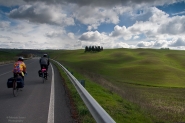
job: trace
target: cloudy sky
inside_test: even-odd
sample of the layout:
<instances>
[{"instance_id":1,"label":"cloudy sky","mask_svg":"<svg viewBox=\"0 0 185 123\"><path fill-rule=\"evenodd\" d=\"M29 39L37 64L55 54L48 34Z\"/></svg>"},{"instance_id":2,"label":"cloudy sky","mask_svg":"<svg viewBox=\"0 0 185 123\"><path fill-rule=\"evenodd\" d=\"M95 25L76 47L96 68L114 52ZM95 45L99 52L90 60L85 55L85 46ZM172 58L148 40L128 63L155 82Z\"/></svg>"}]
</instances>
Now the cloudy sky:
<instances>
[{"instance_id":1,"label":"cloudy sky","mask_svg":"<svg viewBox=\"0 0 185 123\"><path fill-rule=\"evenodd\" d=\"M185 50L185 0L0 0L0 48L7 48L52 49L81 49L87 46L103 46L103 48L168 48L181 50Z\"/></svg>"}]
</instances>

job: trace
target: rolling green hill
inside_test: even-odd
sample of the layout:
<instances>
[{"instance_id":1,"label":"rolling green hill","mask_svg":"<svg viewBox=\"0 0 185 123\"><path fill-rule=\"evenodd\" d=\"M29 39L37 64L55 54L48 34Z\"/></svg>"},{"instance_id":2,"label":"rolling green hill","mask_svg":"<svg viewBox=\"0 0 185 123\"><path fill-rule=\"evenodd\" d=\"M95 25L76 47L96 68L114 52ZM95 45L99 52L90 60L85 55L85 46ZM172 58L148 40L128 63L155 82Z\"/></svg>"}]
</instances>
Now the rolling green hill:
<instances>
[{"instance_id":1,"label":"rolling green hill","mask_svg":"<svg viewBox=\"0 0 185 123\"><path fill-rule=\"evenodd\" d=\"M122 122L129 123L136 122L140 123L151 122L159 122L168 123L181 122L185 122L185 56L185 52L181 51L156 49L105 49L100 52L88 52L84 53L84 50L66 50L48 51L50 57L61 62L64 66L73 72L75 77L80 78L84 78L86 81L86 88L90 93L108 112L116 121L122 123ZM106 97L103 90L99 92L99 88L92 84L92 83L100 85L104 88L108 89ZM115 93L122 97L123 100L113 98L113 93ZM99 93L97 96L96 89ZM128 101L129 103L125 103ZM138 105L139 109L137 107Z\"/></svg>"},{"instance_id":2,"label":"rolling green hill","mask_svg":"<svg viewBox=\"0 0 185 123\"><path fill-rule=\"evenodd\" d=\"M43 52L38 50L23 49L0 49L0 62L5 62L3 61L9 62L16 61L18 57L23 56L21 57L28 58L29 58L33 56L33 54L38 56L39 55Z\"/></svg>"},{"instance_id":3,"label":"rolling green hill","mask_svg":"<svg viewBox=\"0 0 185 123\"><path fill-rule=\"evenodd\" d=\"M105 50L101 52L95 53L83 53L83 50L67 51L59 51L55 57L67 66L71 67L79 72L89 72L100 75L109 80L120 83L125 83L123 82L142 85L154 86L177 87L185 87L185 51L164 50L144 49L112 49L110 50Z\"/></svg>"},{"instance_id":4,"label":"rolling green hill","mask_svg":"<svg viewBox=\"0 0 185 123\"><path fill-rule=\"evenodd\" d=\"M4 49L0 49L0 62L7 61L14 61L17 54L21 52L17 50Z\"/></svg>"}]
</instances>

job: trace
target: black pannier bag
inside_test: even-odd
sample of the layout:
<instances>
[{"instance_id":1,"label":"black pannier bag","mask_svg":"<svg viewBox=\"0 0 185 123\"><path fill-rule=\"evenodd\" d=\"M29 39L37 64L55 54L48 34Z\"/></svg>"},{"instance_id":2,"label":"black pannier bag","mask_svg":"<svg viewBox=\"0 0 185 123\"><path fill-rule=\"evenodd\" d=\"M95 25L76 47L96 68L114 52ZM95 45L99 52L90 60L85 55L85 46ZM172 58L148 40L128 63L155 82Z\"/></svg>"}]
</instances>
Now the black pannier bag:
<instances>
[{"instance_id":1,"label":"black pannier bag","mask_svg":"<svg viewBox=\"0 0 185 123\"><path fill-rule=\"evenodd\" d=\"M39 77L42 77L42 71L40 69L38 72Z\"/></svg>"},{"instance_id":2,"label":"black pannier bag","mask_svg":"<svg viewBox=\"0 0 185 123\"><path fill-rule=\"evenodd\" d=\"M43 75L42 71L40 69L38 72L39 77L44 77L47 77L47 72L45 70L44 75L44 76Z\"/></svg>"},{"instance_id":3,"label":"black pannier bag","mask_svg":"<svg viewBox=\"0 0 185 123\"><path fill-rule=\"evenodd\" d=\"M19 88L23 88L24 86L24 82L22 78L23 77L18 77L16 81L17 83L17 87ZM7 84L8 89L9 88L13 88L13 85L14 77L12 77L8 79Z\"/></svg>"},{"instance_id":4,"label":"black pannier bag","mask_svg":"<svg viewBox=\"0 0 185 123\"><path fill-rule=\"evenodd\" d=\"M9 88L13 88L13 83L14 77L12 77L8 79L7 84L8 89Z\"/></svg>"},{"instance_id":5,"label":"black pannier bag","mask_svg":"<svg viewBox=\"0 0 185 123\"><path fill-rule=\"evenodd\" d=\"M44 76L46 79L47 75L47 72L44 72Z\"/></svg>"},{"instance_id":6,"label":"black pannier bag","mask_svg":"<svg viewBox=\"0 0 185 123\"><path fill-rule=\"evenodd\" d=\"M18 77L16 82L17 82L18 89L19 88L23 88L24 86L24 82L22 78L23 77Z\"/></svg>"}]
</instances>

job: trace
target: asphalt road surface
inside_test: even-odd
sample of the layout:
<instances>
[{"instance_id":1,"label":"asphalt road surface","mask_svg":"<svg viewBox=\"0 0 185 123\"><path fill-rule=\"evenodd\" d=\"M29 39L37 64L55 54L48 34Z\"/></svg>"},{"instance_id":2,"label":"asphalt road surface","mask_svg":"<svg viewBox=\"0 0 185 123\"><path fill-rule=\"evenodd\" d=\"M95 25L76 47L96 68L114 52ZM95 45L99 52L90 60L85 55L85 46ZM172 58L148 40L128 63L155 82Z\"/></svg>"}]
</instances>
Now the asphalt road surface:
<instances>
[{"instance_id":1,"label":"asphalt road surface","mask_svg":"<svg viewBox=\"0 0 185 123\"><path fill-rule=\"evenodd\" d=\"M7 79L13 76L12 70L13 68L13 64L0 65L0 83L1 87L0 92L0 123L74 123L75 121L71 116L69 105L68 97L67 97L63 87L62 80L57 69L54 65L50 65L48 70L49 74L48 81L47 79L45 83L42 82L42 77L41 79L38 75L38 71L40 68L39 61L38 57L33 59L27 60L25 61L27 68L27 73L29 73L25 76L24 87L21 92L20 90L17 97L14 97L13 94L12 88L7 88Z\"/></svg>"}]
</instances>

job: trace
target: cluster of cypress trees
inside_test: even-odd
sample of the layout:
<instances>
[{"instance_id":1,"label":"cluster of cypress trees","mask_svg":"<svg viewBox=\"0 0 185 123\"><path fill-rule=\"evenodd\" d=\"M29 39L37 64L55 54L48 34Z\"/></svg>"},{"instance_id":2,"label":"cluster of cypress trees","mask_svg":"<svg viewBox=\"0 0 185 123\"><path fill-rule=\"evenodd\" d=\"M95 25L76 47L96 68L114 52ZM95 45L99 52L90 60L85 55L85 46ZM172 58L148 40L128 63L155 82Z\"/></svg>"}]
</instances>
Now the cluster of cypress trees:
<instances>
[{"instance_id":1,"label":"cluster of cypress trees","mask_svg":"<svg viewBox=\"0 0 185 123\"><path fill-rule=\"evenodd\" d=\"M85 48L85 52L98 52L103 51L103 47L101 46L102 47L98 46L88 46L90 47L86 46Z\"/></svg>"}]
</instances>

